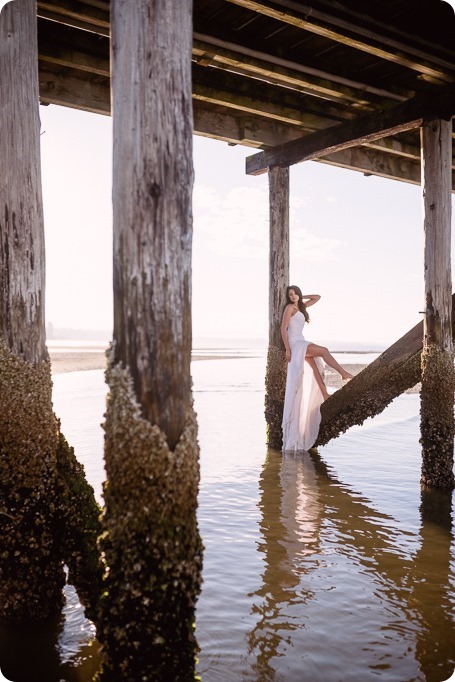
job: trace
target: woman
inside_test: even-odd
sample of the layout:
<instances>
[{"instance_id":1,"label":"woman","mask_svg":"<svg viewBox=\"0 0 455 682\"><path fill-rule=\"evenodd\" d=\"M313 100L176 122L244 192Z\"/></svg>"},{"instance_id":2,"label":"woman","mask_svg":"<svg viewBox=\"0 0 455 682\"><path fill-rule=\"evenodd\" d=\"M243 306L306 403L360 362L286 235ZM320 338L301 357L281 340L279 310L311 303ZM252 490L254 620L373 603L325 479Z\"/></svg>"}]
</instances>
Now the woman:
<instances>
[{"instance_id":1,"label":"woman","mask_svg":"<svg viewBox=\"0 0 455 682\"><path fill-rule=\"evenodd\" d=\"M317 438L321 418L320 407L323 401L329 397L323 378L324 362L340 373L343 380L351 379L352 375L339 365L327 349L305 340L302 333L305 322L309 321L307 308L320 300L320 295L303 295L299 287L292 285L287 288L286 297L287 302L283 314L281 332L286 351L288 366L282 427L283 431L283 450L308 450L313 446ZM311 368L311 371L303 371Z\"/></svg>"}]
</instances>

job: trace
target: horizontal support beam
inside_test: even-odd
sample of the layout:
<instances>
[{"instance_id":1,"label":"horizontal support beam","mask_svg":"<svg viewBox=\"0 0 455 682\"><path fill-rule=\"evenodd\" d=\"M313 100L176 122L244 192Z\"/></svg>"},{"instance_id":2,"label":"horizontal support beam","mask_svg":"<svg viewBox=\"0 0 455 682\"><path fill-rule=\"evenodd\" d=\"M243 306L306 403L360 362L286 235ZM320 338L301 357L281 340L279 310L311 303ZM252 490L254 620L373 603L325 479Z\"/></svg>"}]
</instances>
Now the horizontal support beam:
<instances>
[{"instance_id":1,"label":"horizontal support beam","mask_svg":"<svg viewBox=\"0 0 455 682\"><path fill-rule=\"evenodd\" d=\"M109 41L106 37L97 36L95 41L86 40L89 35L86 31L77 30L40 19L38 23L38 58L42 61L110 78ZM97 47L97 52L94 52L93 46ZM58 30L54 30L54 26L58 26Z\"/></svg>"},{"instance_id":2,"label":"horizontal support beam","mask_svg":"<svg viewBox=\"0 0 455 682\"><path fill-rule=\"evenodd\" d=\"M271 85L261 81L207 67L202 67L197 64L193 64L192 74L193 90L193 97L199 100L221 105L231 109L260 115L264 117L288 123L300 125L303 130L312 131L331 126L353 117L352 111L328 104L326 108L320 99L316 100L289 89Z\"/></svg>"},{"instance_id":3,"label":"horizontal support beam","mask_svg":"<svg viewBox=\"0 0 455 682\"><path fill-rule=\"evenodd\" d=\"M272 82L279 82L283 85L296 88L311 95L337 102L352 104L367 109L371 109L380 102L388 100L399 101L406 99L407 94L399 94L391 89L377 88L366 83L343 77L252 49L240 44L226 41L195 31L193 35L193 55L198 59L204 59L213 66L236 70L240 73Z\"/></svg>"},{"instance_id":4,"label":"horizontal support beam","mask_svg":"<svg viewBox=\"0 0 455 682\"><path fill-rule=\"evenodd\" d=\"M48 67L52 66L40 62L39 75L40 104L56 104L99 114L110 115L110 84L108 80L100 77L96 79L80 79L80 72L68 73L55 73Z\"/></svg>"},{"instance_id":5,"label":"horizontal support beam","mask_svg":"<svg viewBox=\"0 0 455 682\"><path fill-rule=\"evenodd\" d=\"M234 4L329 39L387 60L444 82L453 82L455 78L455 72L453 62L436 57L432 54L399 41L384 34L375 34L369 29L363 27L361 21L353 23L319 10L315 7L305 6L291 0L226 0Z\"/></svg>"},{"instance_id":6,"label":"horizontal support beam","mask_svg":"<svg viewBox=\"0 0 455 682\"><path fill-rule=\"evenodd\" d=\"M391 154L379 153L373 149L366 147L353 147L316 159L316 161L343 168L360 172L367 176L372 176L401 181L417 185L421 184L421 164L406 158ZM452 174L452 192L455 192L455 171Z\"/></svg>"},{"instance_id":7,"label":"horizontal support beam","mask_svg":"<svg viewBox=\"0 0 455 682\"><path fill-rule=\"evenodd\" d=\"M37 16L48 20L102 35L109 36L110 32L110 22L109 3L104 3L105 9L99 8L103 3L91 3L80 2L76 0L62 0L54 1L37 0Z\"/></svg>"},{"instance_id":8,"label":"horizontal support beam","mask_svg":"<svg viewBox=\"0 0 455 682\"><path fill-rule=\"evenodd\" d=\"M419 127L424 120L435 118L450 119L455 113L455 84L439 87L388 109L363 116L351 121L305 136L294 142L282 144L247 158L246 163L246 173L256 175L266 172L270 166L289 166L307 160L311 160L346 148L363 144L388 136Z\"/></svg>"}]
</instances>

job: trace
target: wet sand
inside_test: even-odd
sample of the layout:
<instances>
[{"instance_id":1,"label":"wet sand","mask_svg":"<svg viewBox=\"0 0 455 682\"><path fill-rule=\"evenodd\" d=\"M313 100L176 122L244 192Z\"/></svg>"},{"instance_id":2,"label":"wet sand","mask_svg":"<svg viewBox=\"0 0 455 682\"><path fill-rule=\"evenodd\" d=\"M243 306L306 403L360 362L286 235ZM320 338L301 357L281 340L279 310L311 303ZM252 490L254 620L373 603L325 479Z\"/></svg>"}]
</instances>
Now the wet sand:
<instances>
[{"instance_id":1,"label":"wet sand","mask_svg":"<svg viewBox=\"0 0 455 682\"><path fill-rule=\"evenodd\" d=\"M102 369L106 369L106 358L104 350L87 349L83 351L69 349L67 350L62 349L56 350L50 349L50 355L53 374L90 370ZM247 358L252 356L233 354L207 355L203 353L195 353L192 357L192 361ZM328 387L339 389L342 385L341 376L329 367L326 367L325 380ZM359 363L357 364L345 364L346 370L355 375L364 369L367 365ZM405 392L407 393L418 393L420 389L420 383L414 387Z\"/></svg>"}]
</instances>

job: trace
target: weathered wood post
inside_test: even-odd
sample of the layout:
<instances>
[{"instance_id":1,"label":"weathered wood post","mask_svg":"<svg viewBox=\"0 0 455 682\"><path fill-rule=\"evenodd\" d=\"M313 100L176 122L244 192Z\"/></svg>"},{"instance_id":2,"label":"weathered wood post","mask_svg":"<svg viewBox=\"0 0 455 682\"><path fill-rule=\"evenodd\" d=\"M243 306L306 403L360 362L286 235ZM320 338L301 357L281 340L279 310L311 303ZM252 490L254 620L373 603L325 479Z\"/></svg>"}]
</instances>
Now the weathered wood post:
<instances>
[{"instance_id":1,"label":"weathered wood post","mask_svg":"<svg viewBox=\"0 0 455 682\"><path fill-rule=\"evenodd\" d=\"M422 177L424 232L425 309L424 326L424 341L422 355L421 423L422 467L421 481L424 485L446 488L454 487L453 469L454 419L453 415L455 379L454 375L451 314L452 308L451 254L451 142L452 124L450 120L433 120L421 127Z\"/></svg>"},{"instance_id":2,"label":"weathered wood post","mask_svg":"<svg viewBox=\"0 0 455 682\"><path fill-rule=\"evenodd\" d=\"M113 0L111 5L114 150L113 206L114 210L114 338L107 374L109 392L105 426L106 485L103 547L107 569L98 630L105 654L101 680L191 680L194 676L196 644L194 634L195 601L200 587L201 545L196 519L199 472L196 419L193 411L190 369L191 350L192 144L191 53L192 41L192 1Z\"/></svg>"},{"instance_id":3,"label":"weathered wood post","mask_svg":"<svg viewBox=\"0 0 455 682\"><path fill-rule=\"evenodd\" d=\"M267 424L269 446L280 449L282 445L282 422L287 366L280 328L281 320L286 297L286 288L289 284L289 168L274 167L269 169L270 242L269 261L269 341L267 361L266 380L265 413Z\"/></svg>"},{"instance_id":4,"label":"weathered wood post","mask_svg":"<svg viewBox=\"0 0 455 682\"><path fill-rule=\"evenodd\" d=\"M44 305L44 233L40 165L40 139L36 2L32 0L15 0L4 7L0 15L0 451L0 617L15 621L39 621L56 614L63 604L64 562L69 565L72 577L86 606L92 606L98 599L96 543L98 511L91 491L71 450L62 436L52 408L51 370L45 340ZM83 526L88 516L91 531ZM87 572L87 560L94 570Z\"/></svg>"}]
</instances>

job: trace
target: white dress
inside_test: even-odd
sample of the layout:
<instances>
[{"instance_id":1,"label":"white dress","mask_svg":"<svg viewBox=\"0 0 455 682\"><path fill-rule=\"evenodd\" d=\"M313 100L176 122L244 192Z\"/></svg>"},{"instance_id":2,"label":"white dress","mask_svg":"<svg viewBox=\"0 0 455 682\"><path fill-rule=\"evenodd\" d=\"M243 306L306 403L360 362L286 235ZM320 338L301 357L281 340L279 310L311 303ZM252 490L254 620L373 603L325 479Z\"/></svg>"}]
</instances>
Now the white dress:
<instances>
[{"instance_id":1,"label":"white dress","mask_svg":"<svg viewBox=\"0 0 455 682\"><path fill-rule=\"evenodd\" d=\"M283 451L309 450L314 444L317 438L321 419L320 407L323 401L323 395L318 385L312 367L305 360L306 352L310 342L304 339L303 330L305 318L302 312L298 311L290 319L287 331L291 354L291 360L288 365L282 427L283 431ZM315 358L319 371L323 377L325 364L320 358Z\"/></svg>"}]
</instances>

